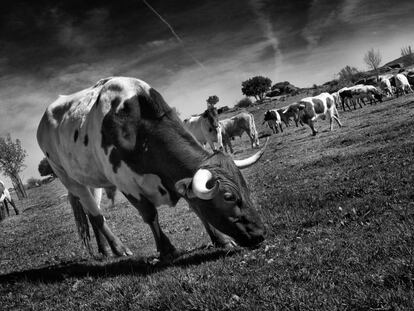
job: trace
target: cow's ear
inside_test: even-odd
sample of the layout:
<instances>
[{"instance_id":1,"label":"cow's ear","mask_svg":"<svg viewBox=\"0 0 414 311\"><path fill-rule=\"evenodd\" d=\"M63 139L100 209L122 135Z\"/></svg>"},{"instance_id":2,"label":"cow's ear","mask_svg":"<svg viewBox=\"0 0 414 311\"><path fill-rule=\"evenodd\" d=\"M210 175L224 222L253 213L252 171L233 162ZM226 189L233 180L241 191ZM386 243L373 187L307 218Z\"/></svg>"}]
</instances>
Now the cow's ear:
<instances>
[{"instance_id":1,"label":"cow's ear","mask_svg":"<svg viewBox=\"0 0 414 311\"><path fill-rule=\"evenodd\" d=\"M192 178L186 178L179 180L175 185L176 191L182 196L189 199L196 197L192 190Z\"/></svg>"}]
</instances>

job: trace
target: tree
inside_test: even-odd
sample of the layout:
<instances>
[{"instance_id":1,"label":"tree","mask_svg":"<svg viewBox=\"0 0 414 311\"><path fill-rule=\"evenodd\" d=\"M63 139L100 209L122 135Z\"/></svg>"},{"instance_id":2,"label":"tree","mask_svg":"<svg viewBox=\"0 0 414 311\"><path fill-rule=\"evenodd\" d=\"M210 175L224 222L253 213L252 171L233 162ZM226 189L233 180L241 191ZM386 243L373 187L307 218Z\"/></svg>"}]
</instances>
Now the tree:
<instances>
[{"instance_id":1,"label":"tree","mask_svg":"<svg viewBox=\"0 0 414 311\"><path fill-rule=\"evenodd\" d=\"M51 175L55 177L57 177L56 176L46 157L42 159L39 164L38 169L39 172L42 177Z\"/></svg>"},{"instance_id":2,"label":"tree","mask_svg":"<svg viewBox=\"0 0 414 311\"><path fill-rule=\"evenodd\" d=\"M380 53L378 50L376 51L372 48L366 53L364 57L364 61L368 66L371 69L375 71L377 76L377 81L378 79L378 68L382 60L382 58Z\"/></svg>"},{"instance_id":3,"label":"tree","mask_svg":"<svg viewBox=\"0 0 414 311\"><path fill-rule=\"evenodd\" d=\"M412 65L414 62L414 54L413 54L411 46L409 46L401 48L401 56L405 57L404 63L406 67L407 66Z\"/></svg>"},{"instance_id":4,"label":"tree","mask_svg":"<svg viewBox=\"0 0 414 311\"><path fill-rule=\"evenodd\" d=\"M338 74L339 78L340 81L349 82L355 82L356 80L356 78L359 74L359 72L357 68L356 68L348 65L343 68L342 68Z\"/></svg>"},{"instance_id":5,"label":"tree","mask_svg":"<svg viewBox=\"0 0 414 311\"><path fill-rule=\"evenodd\" d=\"M13 141L9 133L4 137L0 137L0 169L4 174L10 178L16 191L16 193L19 199L27 197L27 195L21 179L19 175L24 167L24 160L27 155L26 151L22 148L20 140Z\"/></svg>"},{"instance_id":6,"label":"tree","mask_svg":"<svg viewBox=\"0 0 414 311\"><path fill-rule=\"evenodd\" d=\"M242 94L243 94L247 96L251 96L255 97L256 100L262 100L264 97L266 92L270 89L272 82L269 78L261 76L256 76L254 77L242 82L242 90L241 88Z\"/></svg>"},{"instance_id":7,"label":"tree","mask_svg":"<svg viewBox=\"0 0 414 311\"><path fill-rule=\"evenodd\" d=\"M207 100L208 105L211 105L212 106L216 105L219 100L219 97L215 95L211 96L209 96Z\"/></svg>"}]
</instances>

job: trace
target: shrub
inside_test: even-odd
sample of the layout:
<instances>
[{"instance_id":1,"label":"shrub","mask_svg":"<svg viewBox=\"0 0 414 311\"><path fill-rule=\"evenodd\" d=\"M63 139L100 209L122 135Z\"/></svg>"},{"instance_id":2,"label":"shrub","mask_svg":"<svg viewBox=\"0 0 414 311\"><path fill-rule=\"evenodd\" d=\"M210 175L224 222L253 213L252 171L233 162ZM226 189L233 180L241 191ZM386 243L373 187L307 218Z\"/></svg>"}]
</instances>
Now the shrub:
<instances>
[{"instance_id":1,"label":"shrub","mask_svg":"<svg viewBox=\"0 0 414 311\"><path fill-rule=\"evenodd\" d=\"M251 106L253 104L251 100L247 97L246 97L242 99L235 105L235 106L239 108L245 108Z\"/></svg>"}]
</instances>

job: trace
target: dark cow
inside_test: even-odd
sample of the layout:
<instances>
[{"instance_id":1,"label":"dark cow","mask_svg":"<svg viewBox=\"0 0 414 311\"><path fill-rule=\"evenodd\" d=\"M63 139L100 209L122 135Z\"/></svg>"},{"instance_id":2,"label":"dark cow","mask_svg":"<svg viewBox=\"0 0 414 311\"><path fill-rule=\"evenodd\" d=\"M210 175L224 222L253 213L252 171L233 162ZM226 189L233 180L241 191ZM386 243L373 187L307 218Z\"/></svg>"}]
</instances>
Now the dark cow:
<instances>
[{"instance_id":1,"label":"dark cow","mask_svg":"<svg viewBox=\"0 0 414 311\"><path fill-rule=\"evenodd\" d=\"M103 254L130 255L130 251L111 230L100 209L101 188L116 186L139 211L145 222L151 227L161 259L170 260L179 254L159 225L156 207L163 205L175 206L180 197L184 198L200 218L215 245L227 247L235 242L242 246L257 246L264 238L264 226L250 198L249 189L239 169L247 167L258 161L265 148L247 159L235 161L228 155L221 152L208 153L184 127L174 110L170 108L159 93L142 80L124 77L113 77L101 80L94 86L71 95L60 97L48 107L40 122L37 133L37 139L53 170L68 190L69 201L72 206L81 235L88 245L87 217L95 233L99 251Z\"/></svg>"}]
</instances>

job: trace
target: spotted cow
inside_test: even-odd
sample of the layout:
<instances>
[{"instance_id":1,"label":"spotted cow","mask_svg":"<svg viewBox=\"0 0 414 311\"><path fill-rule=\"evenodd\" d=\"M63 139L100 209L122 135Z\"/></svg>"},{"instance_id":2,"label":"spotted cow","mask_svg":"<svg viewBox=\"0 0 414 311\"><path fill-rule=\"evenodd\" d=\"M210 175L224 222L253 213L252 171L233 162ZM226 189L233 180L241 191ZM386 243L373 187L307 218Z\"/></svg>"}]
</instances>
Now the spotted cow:
<instances>
[{"instance_id":1,"label":"spotted cow","mask_svg":"<svg viewBox=\"0 0 414 311\"><path fill-rule=\"evenodd\" d=\"M280 131L283 132L282 124L282 120L281 115L280 115L278 110L274 109L270 110L267 110L264 115L264 119L262 124L266 123L267 121L268 126L269 126L273 133L278 133L280 127Z\"/></svg>"},{"instance_id":2,"label":"spotted cow","mask_svg":"<svg viewBox=\"0 0 414 311\"><path fill-rule=\"evenodd\" d=\"M335 105L335 101L333 97L328 93L322 93L317 96L304 98L297 103L290 105L287 110L287 113L292 113L296 119L300 119L304 123L308 124L311 129L314 136L319 132L315 129L314 125L315 121L319 118L324 119L328 116L330 120L330 130L333 131L333 119L337 122L339 126L343 126L342 125L339 119L338 112Z\"/></svg>"},{"instance_id":3,"label":"spotted cow","mask_svg":"<svg viewBox=\"0 0 414 311\"><path fill-rule=\"evenodd\" d=\"M180 197L184 198L202 221L214 244L225 247L236 243L242 246L255 246L264 240L264 226L251 200L247 185L239 169L247 167L258 161L264 152L264 148L247 159L234 160L228 155L218 151L213 153L206 151L185 128L174 110L170 108L158 92L144 81L126 77L112 77L101 80L93 86L73 94L60 97L48 107L38 126L37 139L53 170L68 190L69 201L75 213L75 219L84 242L88 245L88 218L94 231L99 251L104 255L131 255L130 251L112 231L100 208L101 188L115 187L123 193L132 205L136 207L153 232L156 245L162 259L171 259L179 254L159 225L156 207L163 205L175 206Z\"/></svg>"}]
</instances>

